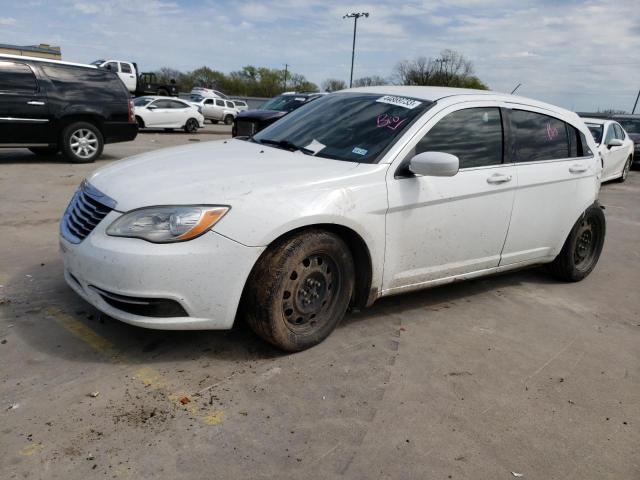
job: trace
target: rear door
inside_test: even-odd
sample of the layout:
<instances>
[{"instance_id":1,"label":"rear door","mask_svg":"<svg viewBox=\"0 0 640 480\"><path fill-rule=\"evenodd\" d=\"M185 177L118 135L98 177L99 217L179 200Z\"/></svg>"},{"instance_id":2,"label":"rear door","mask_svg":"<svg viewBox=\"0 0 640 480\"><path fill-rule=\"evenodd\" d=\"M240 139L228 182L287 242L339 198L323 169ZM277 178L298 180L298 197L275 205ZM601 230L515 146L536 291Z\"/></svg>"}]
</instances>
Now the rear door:
<instances>
[{"instance_id":1,"label":"rear door","mask_svg":"<svg viewBox=\"0 0 640 480\"><path fill-rule=\"evenodd\" d=\"M214 103L214 99L210 98L206 98L203 103L202 112L204 117L208 119L216 119L215 108Z\"/></svg>"},{"instance_id":2,"label":"rear door","mask_svg":"<svg viewBox=\"0 0 640 480\"><path fill-rule=\"evenodd\" d=\"M225 102L221 99L215 99L215 107L213 111L215 120L222 120L224 115Z\"/></svg>"},{"instance_id":3,"label":"rear door","mask_svg":"<svg viewBox=\"0 0 640 480\"><path fill-rule=\"evenodd\" d=\"M505 155L503 126L501 110L494 102L474 102L459 106L450 107L429 120L423 129L401 154L404 163L416 154L428 151L444 152L459 156L460 171L454 177L398 176L398 165L392 165L387 176L389 207L386 222L386 241L383 289L392 291L416 287L427 283L498 266L508 229L516 183L513 166Z\"/></svg>"},{"instance_id":4,"label":"rear door","mask_svg":"<svg viewBox=\"0 0 640 480\"><path fill-rule=\"evenodd\" d=\"M510 121L510 129L513 142L516 175L518 184L509 231L502 256L501 265L506 265L552 258L559 252L570 230L584 209L593 201L594 184L597 173L596 162L583 134L571 125L553 116L552 112L532 107L514 106L507 111Z\"/></svg>"},{"instance_id":5,"label":"rear door","mask_svg":"<svg viewBox=\"0 0 640 480\"><path fill-rule=\"evenodd\" d=\"M55 141L46 95L44 88L38 81L32 67L26 63L10 60L0 60L0 142L5 145L26 146L47 145Z\"/></svg>"}]
</instances>

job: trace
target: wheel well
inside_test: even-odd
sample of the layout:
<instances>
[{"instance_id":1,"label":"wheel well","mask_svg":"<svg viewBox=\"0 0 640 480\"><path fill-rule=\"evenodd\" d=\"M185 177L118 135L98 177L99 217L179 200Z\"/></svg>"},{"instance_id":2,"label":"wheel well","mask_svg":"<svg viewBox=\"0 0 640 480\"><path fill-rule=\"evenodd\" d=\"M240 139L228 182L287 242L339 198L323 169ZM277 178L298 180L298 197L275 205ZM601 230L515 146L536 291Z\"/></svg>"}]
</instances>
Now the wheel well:
<instances>
[{"instance_id":1,"label":"wheel well","mask_svg":"<svg viewBox=\"0 0 640 480\"><path fill-rule=\"evenodd\" d=\"M140 127L144 127L144 120L139 115L135 115L135 118L137 122L142 126Z\"/></svg>"},{"instance_id":2,"label":"wheel well","mask_svg":"<svg viewBox=\"0 0 640 480\"><path fill-rule=\"evenodd\" d=\"M273 246L278 244L290 237L306 230L322 230L330 232L338 236L347 244L353 257L355 270L355 286L351 304L356 307L361 308L371 304L375 298L371 291L372 277L372 261L368 246L359 234L350 228L341 225L333 224L314 224L298 228L285 233L272 241L257 261L256 266L262 260L266 252L270 250Z\"/></svg>"},{"instance_id":3,"label":"wheel well","mask_svg":"<svg viewBox=\"0 0 640 480\"><path fill-rule=\"evenodd\" d=\"M62 143L61 140L63 130L69 125L76 122L81 122L81 121L90 123L96 126L104 138L103 124L102 120L99 116L95 115L87 114L81 114L79 115L73 115L62 118L60 122L60 128L59 132L60 138L60 143Z\"/></svg>"}]
</instances>

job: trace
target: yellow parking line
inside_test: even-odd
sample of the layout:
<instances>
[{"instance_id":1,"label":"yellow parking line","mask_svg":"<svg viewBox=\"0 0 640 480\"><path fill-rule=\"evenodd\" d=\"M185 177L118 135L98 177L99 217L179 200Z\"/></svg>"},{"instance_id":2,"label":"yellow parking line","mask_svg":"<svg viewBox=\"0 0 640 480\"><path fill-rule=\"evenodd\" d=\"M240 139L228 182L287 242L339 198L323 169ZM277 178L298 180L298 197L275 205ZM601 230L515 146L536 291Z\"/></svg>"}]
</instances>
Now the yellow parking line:
<instances>
[{"instance_id":1,"label":"yellow parking line","mask_svg":"<svg viewBox=\"0 0 640 480\"><path fill-rule=\"evenodd\" d=\"M200 414L198 405L189 394L180 391L173 393L169 392L167 388L170 382L164 375L152 367L145 366L140 368L135 372L134 377L147 387L155 390L162 391L169 402L193 415L200 416L206 425L218 425L223 422L225 416L223 411L210 409ZM46 308L46 314L52 318L66 330L84 342L96 351L113 361L117 361L122 354L113 344L86 325L72 316L54 307ZM23 453L23 455L32 455L37 449L30 453ZM188 399L185 404L181 403L184 398Z\"/></svg>"}]
</instances>

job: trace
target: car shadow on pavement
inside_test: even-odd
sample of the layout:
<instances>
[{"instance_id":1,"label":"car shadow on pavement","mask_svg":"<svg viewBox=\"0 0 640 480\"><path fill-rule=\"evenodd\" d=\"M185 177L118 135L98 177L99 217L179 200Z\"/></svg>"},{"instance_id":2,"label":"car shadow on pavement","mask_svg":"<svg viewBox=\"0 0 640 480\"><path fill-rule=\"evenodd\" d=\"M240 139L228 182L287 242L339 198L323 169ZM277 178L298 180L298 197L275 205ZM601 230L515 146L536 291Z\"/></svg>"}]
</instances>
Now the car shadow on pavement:
<instances>
[{"instance_id":1,"label":"car shadow on pavement","mask_svg":"<svg viewBox=\"0 0 640 480\"><path fill-rule=\"evenodd\" d=\"M66 164L70 164L69 160L60 153L44 155L38 155L31 153L28 149L18 150L4 151L0 148L0 165L5 164L51 164L55 163Z\"/></svg>"},{"instance_id":2,"label":"car shadow on pavement","mask_svg":"<svg viewBox=\"0 0 640 480\"><path fill-rule=\"evenodd\" d=\"M247 361L280 357L287 354L259 339L243 321L237 321L232 329L227 331L167 331L146 329L129 325L106 316L80 298L64 281L61 261L57 260L46 265L38 264L32 265L5 285L4 294L11 302L0 306L2 315L17 335L36 350L54 356L76 361L80 358L90 363L111 362L114 356L134 362L169 362L177 364L203 358L228 362ZM361 311L349 312L334 334L339 336L341 329L356 326L366 328L366 323L380 321L380 316L393 314L399 316L412 310L455 302L463 299L469 302L475 296L524 283L556 283L553 279L538 268L494 276L381 299L371 307Z\"/></svg>"}]
</instances>

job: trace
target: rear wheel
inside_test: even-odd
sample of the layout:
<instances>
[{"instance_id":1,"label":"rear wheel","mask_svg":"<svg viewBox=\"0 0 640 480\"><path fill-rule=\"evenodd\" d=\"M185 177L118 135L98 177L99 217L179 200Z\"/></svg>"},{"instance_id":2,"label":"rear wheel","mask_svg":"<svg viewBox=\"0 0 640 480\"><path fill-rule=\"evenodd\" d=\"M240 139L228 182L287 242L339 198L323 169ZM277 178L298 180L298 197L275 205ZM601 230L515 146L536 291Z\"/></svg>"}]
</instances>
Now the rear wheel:
<instances>
[{"instance_id":1,"label":"rear wheel","mask_svg":"<svg viewBox=\"0 0 640 480\"><path fill-rule=\"evenodd\" d=\"M158 88L157 95L160 96L169 96L169 92L165 89L161 89L163 88L159 89Z\"/></svg>"},{"instance_id":2,"label":"rear wheel","mask_svg":"<svg viewBox=\"0 0 640 480\"><path fill-rule=\"evenodd\" d=\"M32 147L28 149L34 154L42 156L51 155L52 155L56 154L59 150L60 149L56 146L57 147Z\"/></svg>"},{"instance_id":3,"label":"rear wheel","mask_svg":"<svg viewBox=\"0 0 640 480\"><path fill-rule=\"evenodd\" d=\"M91 123L87 122L76 122L69 125L63 130L62 137L62 148L66 156L74 163L89 163L95 161L101 154L104 146L103 137L99 129Z\"/></svg>"},{"instance_id":4,"label":"rear wheel","mask_svg":"<svg viewBox=\"0 0 640 480\"><path fill-rule=\"evenodd\" d=\"M627 178L632 162L632 157L630 156L627 160L623 168L621 175L618 180L620 183L624 182Z\"/></svg>"},{"instance_id":5,"label":"rear wheel","mask_svg":"<svg viewBox=\"0 0 640 480\"><path fill-rule=\"evenodd\" d=\"M311 347L321 342L335 329L347 310L354 286L354 263L348 247L340 238L329 232L314 230L300 233L282 241L270 248L261 259L250 276L244 298L245 315L251 328L265 340L286 351L300 351Z\"/></svg>"},{"instance_id":6,"label":"rear wheel","mask_svg":"<svg viewBox=\"0 0 640 480\"><path fill-rule=\"evenodd\" d=\"M233 124L234 117L231 115L226 115L224 119L224 121L225 125L229 125Z\"/></svg>"},{"instance_id":7,"label":"rear wheel","mask_svg":"<svg viewBox=\"0 0 640 480\"><path fill-rule=\"evenodd\" d=\"M590 274L597 263L603 247L606 228L605 217L599 205L595 204L586 210L573 227L560 253L549 266L550 272L560 279L567 281L580 281Z\"/></svg>"},{"instance_id":8,"label":"rear wheel","mask_svg":"<svg viewBox=\"0 0 640 480\"><path fill-rule=\"evenodd\" d=\"M185 132L190 133L192 134L197 132L199 127L199 124L197 120L193 118L191 118L187 120L187 121L184 128Z\"/></svg>"},{"instance_id":9,"label":"rear wheel","mask_svg":"<svg viewBox=\"0 0 640 480\"><path fill-rule=\"evenodd\" d=\"M139 130L140 129L145 128L145 126L144 122L142 118L138 116L136 116L135 119L138 125Z\"/></svg>"}]
</instances>

